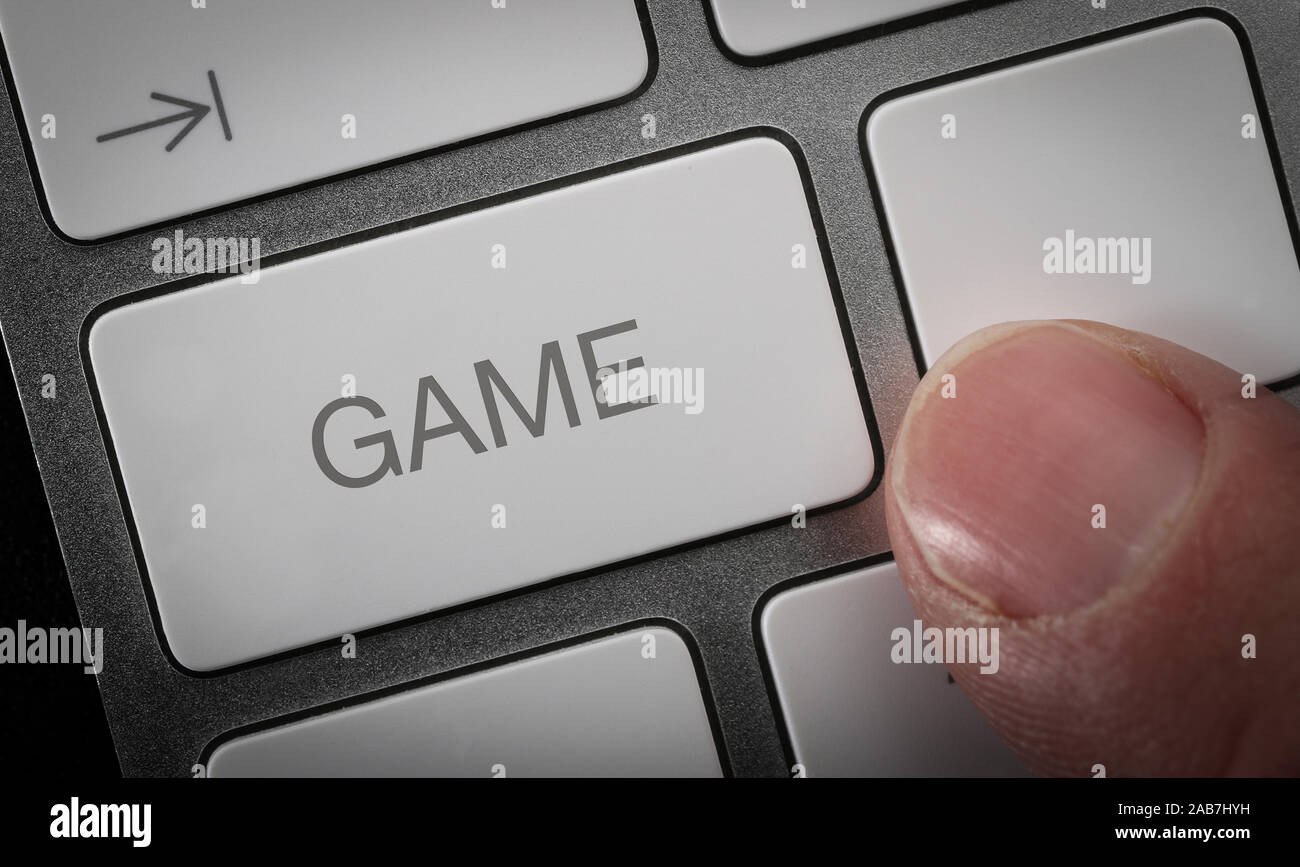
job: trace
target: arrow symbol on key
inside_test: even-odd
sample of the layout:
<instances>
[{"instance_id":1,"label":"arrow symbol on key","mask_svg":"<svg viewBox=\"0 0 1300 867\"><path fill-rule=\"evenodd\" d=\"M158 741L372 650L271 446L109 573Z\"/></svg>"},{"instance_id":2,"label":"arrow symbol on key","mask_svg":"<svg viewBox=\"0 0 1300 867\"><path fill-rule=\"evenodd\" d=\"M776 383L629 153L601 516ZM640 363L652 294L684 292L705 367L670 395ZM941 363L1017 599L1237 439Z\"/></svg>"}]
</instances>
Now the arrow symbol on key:
<instances>
[{"instance_id":1,"label":"arrow symbol on key","mask_svg":"<svg viewBox=\"0 0 1300 867\"><path fill-rule=\"evenodd\" d=\"M170 153L211 110L212 106L156 92L149 94L152 99L176 105L186 109L181 112L100 135L95 140L100 143L184 120L188 121L163 149ZM214 99L223 127L226 140L231 140L231 133L213 71L209 71L208 76Z\"/></svg>"}]
</instances>

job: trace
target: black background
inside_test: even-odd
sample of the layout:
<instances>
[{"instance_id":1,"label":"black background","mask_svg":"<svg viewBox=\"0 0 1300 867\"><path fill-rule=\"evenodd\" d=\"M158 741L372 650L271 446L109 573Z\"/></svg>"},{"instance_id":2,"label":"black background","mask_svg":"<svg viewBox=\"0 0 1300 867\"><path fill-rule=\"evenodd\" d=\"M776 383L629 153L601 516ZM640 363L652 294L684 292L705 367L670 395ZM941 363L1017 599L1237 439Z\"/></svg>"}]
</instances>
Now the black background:
<instances>
[{"instance_id":1,"label":"black background","mask_svg":"<svg viewBox=\"0 0 1300 867\"><path fill-rule=\"evenodd\" d=\"M120 773L95 679L76 664L0 664L0 694L4 700L0 719L0 774L9 779L28 777L84 780L117 777ZM7 356L0 347L5 363L0 378L0 462L3 496L0 517L0 627L15 629L19 620L44 628L75 627L80 625Z\"/></svg>"}]
</instances>

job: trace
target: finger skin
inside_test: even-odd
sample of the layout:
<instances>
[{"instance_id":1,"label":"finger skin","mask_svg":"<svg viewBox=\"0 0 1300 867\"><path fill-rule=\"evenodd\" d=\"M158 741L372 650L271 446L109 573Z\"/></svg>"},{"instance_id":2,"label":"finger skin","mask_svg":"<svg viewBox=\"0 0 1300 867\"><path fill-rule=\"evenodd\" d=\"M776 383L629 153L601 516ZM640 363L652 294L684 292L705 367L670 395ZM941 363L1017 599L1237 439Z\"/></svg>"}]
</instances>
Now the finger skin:
<instances>
[{"instance_id":1,"label":"finger skin","mask_svg":"<svg viewBox=\"0 0 1300 867\"><path fill-rule=\"evenodd\" d=\"M950 665L953 674L988 720L1033 772L1046 775L1087 776L1101 763L1109 776L1300 775L1300 508L1300 413L1261 387L1255 400L1242 399L1241 374L1168 341L1098 323L1073 321L1061 323L1013 323L976 333L939 359L922 380L900 430L883 483L891 542L909 595L926 626L998 626L1002 661L996 675L980 675L975 665ZM1201 473L1187 507L1155 553L1095 602L1065 614L1012 618L979 603L932 573L899 508L893 461L905 444L910 421L944 372L959 373L970 354L1028 328L1073 329L1122 354L1184 403L1204 423L1206 448ZM1256 637L1257 658L1243 659L1242 640L1247 633ZM1046 393L1042 400L1067 399L1065 395Z\"/></svg>"}]
</instances>

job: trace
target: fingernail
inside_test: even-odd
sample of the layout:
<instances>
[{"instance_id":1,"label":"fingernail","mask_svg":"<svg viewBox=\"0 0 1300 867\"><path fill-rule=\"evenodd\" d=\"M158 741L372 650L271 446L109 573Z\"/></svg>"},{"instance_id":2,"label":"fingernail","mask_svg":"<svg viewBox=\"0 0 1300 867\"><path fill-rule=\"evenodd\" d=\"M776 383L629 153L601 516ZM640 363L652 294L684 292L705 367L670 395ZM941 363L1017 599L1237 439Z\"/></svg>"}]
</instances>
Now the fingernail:
<instances>
[{"instance_id":1,"label":"fingernail","mask_svg":"<svg viewBox=\"0 0 1300 867\"><path fill-rule=\"evenodd\" d=\"M1205 453L1204 428L1198 416L1124 355L1071 325L1038 323L1008 327L1007 332L982 333L940 360L909 406L894 453L890 476L899 512L933 574L992 611L1016 617L1065 613L1089 604L1134 573L1158 551L1192 496ZM946 391L941 387L944 372L953 376Z\"/></svg>"}]
</instances>

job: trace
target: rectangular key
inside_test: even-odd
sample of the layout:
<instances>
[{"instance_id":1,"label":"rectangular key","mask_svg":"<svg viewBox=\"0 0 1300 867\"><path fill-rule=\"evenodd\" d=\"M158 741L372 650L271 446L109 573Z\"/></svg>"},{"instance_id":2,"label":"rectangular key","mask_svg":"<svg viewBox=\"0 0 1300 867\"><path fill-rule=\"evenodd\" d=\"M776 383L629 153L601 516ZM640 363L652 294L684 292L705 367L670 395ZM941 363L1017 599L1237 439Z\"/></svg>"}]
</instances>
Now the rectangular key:
<instances>
[{"instance_id":1,"label":"rectangular key","mask_svg":"<svg viewBox=\"0 0 1300 867\"><path fill-rule=\"evenodd\" d=\"M769 600L760 615L761 635L795 760L808 777L901 776L1025 776L1025 769L976 711L959 686L949 680L945 665L894 661L897 628L914 633L916 617L893 561L783 591Z\"/></svg>"},{"instance_id":2,"label":"rectangular key","mask_svg":"<svg viewBox=\"0 0 1300 867\"><path fill-rule=\"evenodd\" d=\"M1196 17L894 99L868 115L865 139L921 351L927 366L967 332L1007 319L1092 318L1174 340L1267 383L1300 373L1300 345L1294 327L1300 320L1300 263L1263 120L1264 108L1254 93L1237 33L1218 18Z\"/></svg>"},{"instance_id":3,"label":"rectangular key","mask_svg":"<svg viewBox=\"0 0 1300 867\"><path fill-rule=\"evenodd\" d=\"M498 9L486 0L388 0L379 4L349 0L219 0L200 9L172 0L113 2L0 0L0 27L48 206L57 229L77 240L97 239L420 151L616 100L638 90L649 74L651 60L637 0L559 0L511 2Z\"/></svg>"},{"instance_id":4,"label":"rectangular key","mask_svg":"<svg viewBox=\"0 0 1300 867\"><path fill-rule=\"evenodd\" d=\"M587 777L606 776L715 777L723 774L717 743L689 647L674 630L654 625L412 689L228 740L215 748L206 762L211 777Z\"/></svg>"},{"instance_id":5,"label":"rectangular key","mask_svg":"<svg viewBox=\"0 0 1300 867\"><path fill-rule=\"evenodd\" d=\"M728 49L742 57L758 59L848 33L954 4L960 0L812 0L803 6L796 6L788 0L707 0L721 40Z\"/></svg>"},{"instance_id":6,"label":"rectangular key","mask_svg":"<svg viewBox=\"0 0 1300 867\"><path fill-rule=\"evenodd\" d=\"M93 323L88 340L90 358L166 641L182 666L215 669L788 515L793 507L835 504L863 491L875 471L871 439L798 164L785 143L754 135L394 234L266 266L254 286L237 276L111 310Z\"/></svg>"}]
</instances>

